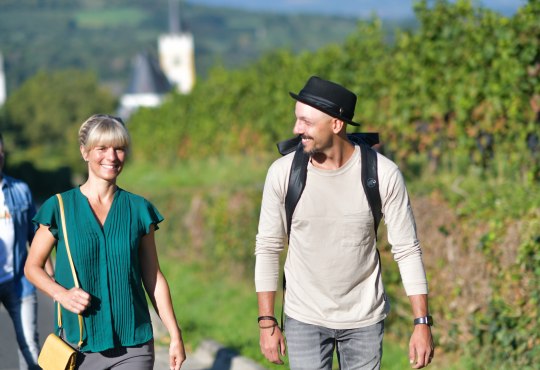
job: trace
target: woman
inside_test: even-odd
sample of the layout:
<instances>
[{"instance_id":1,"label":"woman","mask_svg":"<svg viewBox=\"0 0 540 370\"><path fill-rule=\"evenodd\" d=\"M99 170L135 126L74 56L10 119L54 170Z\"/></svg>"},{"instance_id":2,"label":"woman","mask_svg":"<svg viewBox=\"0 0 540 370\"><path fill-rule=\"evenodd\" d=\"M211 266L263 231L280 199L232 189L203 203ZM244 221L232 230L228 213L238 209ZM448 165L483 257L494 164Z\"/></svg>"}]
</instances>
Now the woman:
<instances>
[{"instance_id":1,"label":"woman","mask_svg":"<svg viewBox=\"0 0 540 370\"><path fill-rule=\"evenodd\" d=\"M145 296L145 290L159 316L168 330L171 340L169 351L171 369L179 370L185 358L183 342L173 309L168 284L159 267L154 236L154 232L163 218L154 206L141 197L128 192L118 187L115 182L122 170L130 144L129 133L119 118L99 114L91 117L82 124L79 131L80 151L88 166L88 180L81 186L62 193L69 244L80 287L75 287L67 255L61 223L58 200L56 196L50 198L43 204L33 221L40 225L33 240L25 267L26 276L33 284L51 297L63 307L62 321L67 340L71 343L79 342L79 326L77 316L65 311L83 315L84 323L83 343L77 361L77 369L152 369L154 361L154 347L151 321ZM51 278L44 269L45 262L57 243L55 280Z\"/></svg>"}]
</instances>

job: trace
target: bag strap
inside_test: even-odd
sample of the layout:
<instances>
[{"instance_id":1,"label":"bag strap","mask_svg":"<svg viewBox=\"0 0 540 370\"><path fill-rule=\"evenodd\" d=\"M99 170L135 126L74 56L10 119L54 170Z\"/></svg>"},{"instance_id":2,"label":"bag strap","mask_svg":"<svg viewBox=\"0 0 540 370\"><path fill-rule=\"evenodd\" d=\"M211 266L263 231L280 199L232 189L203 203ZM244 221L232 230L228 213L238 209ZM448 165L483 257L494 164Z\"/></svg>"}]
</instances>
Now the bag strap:
<instances>
[{"instance_id":1,"label":"bag strap","mask_svg":"<svg viewBox=\"0 0 540 370\"><path fill-rule=\"evenodd\" d=\"M59 203L62 227L64 238L68 259L69 260L74 282L75 286L78 288L80 288L74 264L72 258L68 240L67 228L66 226L64 209L63 200L61 194L56 194ZM79 351L83 343L83 320L82 316L78 313L79 329L80 335L78 345ZM58 326L61 331L62 329L62 316L60 303L56 302L58 311Z\"/></svg>"},{"instance_id":2,"label":"bag strap","mask_svg":"<svg viewBox=\"0 0 540 370\"><path fill-rule=\"evenodd\" d=\"M382 203L379 189L377 152L364 143L360 143L361 156L362 162L362 183L374 220L374 224L375 238L377 238L378 227L382 218Z\"/></svg>"},{"instance_id":3,"label":"bag strap","mask_svg":"<svg viewBox=\"0 0 540 370\"><path fill-rule=\"evenodd\" d=\"M305 153L301 141L296 147L296 149L290 171L287 193L285 199L285 205L287 228L287 234L289 240L290 235L292 220L292 216L305 187L307 175L307 168L310 157L309 154Z\"/></svg>"}]
</instances>

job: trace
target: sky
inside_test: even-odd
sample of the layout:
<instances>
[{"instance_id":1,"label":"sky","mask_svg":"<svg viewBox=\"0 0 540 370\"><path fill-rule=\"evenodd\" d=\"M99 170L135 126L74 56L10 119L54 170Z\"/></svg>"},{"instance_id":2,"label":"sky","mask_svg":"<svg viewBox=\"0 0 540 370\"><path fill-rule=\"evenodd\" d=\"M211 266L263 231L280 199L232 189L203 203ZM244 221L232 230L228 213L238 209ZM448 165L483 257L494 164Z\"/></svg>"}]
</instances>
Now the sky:
<instances>
[{"instance_id":1,"label":"sky","mask_svg":"<svg viewBox=\"0 0 540 370\"><path fill-rule=\"evenodd\" d=\"M413 16L413 4L415 0L186 0L190 3L195 4L231 7L249 10L260 10L258 11L313 13L339 15L343 15L362 18L367 17L375 13L381 18L386 18L393 19ZM476 4L492 9L505 15L512 15L520 7L526 4L527 0L484 0L482 1L475 1Z\"/></svg>"}]
</instances>

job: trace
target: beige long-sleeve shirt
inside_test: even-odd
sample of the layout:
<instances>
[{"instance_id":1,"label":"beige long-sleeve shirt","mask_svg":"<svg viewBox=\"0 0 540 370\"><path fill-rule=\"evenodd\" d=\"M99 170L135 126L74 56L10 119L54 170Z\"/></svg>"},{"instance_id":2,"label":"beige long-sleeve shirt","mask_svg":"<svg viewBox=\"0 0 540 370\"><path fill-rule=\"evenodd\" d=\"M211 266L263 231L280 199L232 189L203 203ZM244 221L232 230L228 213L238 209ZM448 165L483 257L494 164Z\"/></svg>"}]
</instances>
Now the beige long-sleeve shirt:
<instances>
[{"instance_id":1,"label":"beige long-sleeve shirt","mask_svg":"<svg viewBox=\"0 0 540 370\"><path fill-rule=\"evenodd\" d=\"M378 256L372 215L361 181L361 167L360 148L356 146L353 156L338 170L324 170L308 165L306 186L293 215L287 258L285 263L286 285L285 314L302 322L337 329L347 329L369 326L385 318L390 308L382 284L380 260ZM378 153L378 174L383 213L394 258L398 264L404 287L407 295L427 294L427 283L414 218L403 178L397 166L387 158ZM257 292L276 291L279 273L279 256L286 242L285 196L294 152L275 161L269 168L264 188L255 252L256 256L255 283Z\"/></svg>"}]
</instances>

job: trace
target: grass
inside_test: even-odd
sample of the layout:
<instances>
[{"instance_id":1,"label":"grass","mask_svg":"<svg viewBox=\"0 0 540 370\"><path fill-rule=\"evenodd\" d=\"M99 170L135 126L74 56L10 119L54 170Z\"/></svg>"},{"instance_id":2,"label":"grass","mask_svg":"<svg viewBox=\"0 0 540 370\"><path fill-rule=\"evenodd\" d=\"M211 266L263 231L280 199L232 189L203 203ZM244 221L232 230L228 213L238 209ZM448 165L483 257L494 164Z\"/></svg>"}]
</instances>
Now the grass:
<instances>
[{"instance_id":1,"label":"grass","mask_svg":"<svg viewBox=\"0 0 540 370\"><path fill-rule=\"evenodd\" d=\"M264 363L264 359L259 351L257 317L257 301L253 286L249 282L235 279L213 271L208 271L202 264L192 263L185 265L166 257L160 262L164 273L171 287L171 292L176 313L182 329L188 351L194 351L198 344L205 338L213 339L249 358ZM268 368L282 369L282 367L269 365Z\"/></svg>"}]
</instances>

